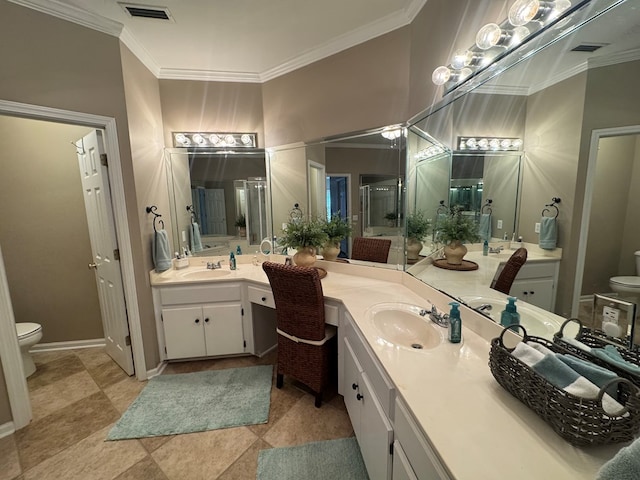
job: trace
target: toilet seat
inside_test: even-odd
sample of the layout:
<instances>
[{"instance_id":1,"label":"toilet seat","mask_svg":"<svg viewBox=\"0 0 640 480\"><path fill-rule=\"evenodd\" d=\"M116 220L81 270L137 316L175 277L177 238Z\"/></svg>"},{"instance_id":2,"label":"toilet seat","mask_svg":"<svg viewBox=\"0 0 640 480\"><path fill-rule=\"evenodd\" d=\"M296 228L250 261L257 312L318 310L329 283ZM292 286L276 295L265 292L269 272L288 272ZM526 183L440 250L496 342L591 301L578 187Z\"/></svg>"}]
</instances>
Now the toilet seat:
<instances>
[{"instance_id":1,"label":"toilet seat","mask_svg":"<svg viewBox=\"0 0 640 480\"><path fill-rule=\"evenodd\" d=\"M611 284L623 286L629 288L636 288L640 289L640 276L617 276L609 279Z\"/></svg>"},{"instance_id":2,"label":"toilet seat","mask_svg":"<svg viewBox=\"0 0 640 480\"><path fill-rule=\"evenodd\" d=\"M24 340L29 338L35 336L41 332L42 328L41 324L27 322L25 323L16 323L16 327L17 333L19 340Z\"/></svg>"}]
</instances>

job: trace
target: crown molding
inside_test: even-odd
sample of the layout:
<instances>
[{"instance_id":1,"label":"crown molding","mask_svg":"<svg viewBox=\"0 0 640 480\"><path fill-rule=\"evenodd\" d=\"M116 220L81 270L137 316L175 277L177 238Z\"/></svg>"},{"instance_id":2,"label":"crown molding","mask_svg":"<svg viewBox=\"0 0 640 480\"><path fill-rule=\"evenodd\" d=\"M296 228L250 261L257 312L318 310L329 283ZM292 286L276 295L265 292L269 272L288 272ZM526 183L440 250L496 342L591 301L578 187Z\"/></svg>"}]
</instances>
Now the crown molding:
<instances>
[{"instance_id":1,"label":"crown molding","mask_svg":"<svg viewBox=\"0 0 640 480\"><path fill-rule=\"evenodd\" d=\"M130 32L126 27L124 27L119 37L121 41L138 59L156 78L160 78L161 69L146 50Z\"/></svg>"},{"instance_id":2,"label":"crown molding","mask_svg":"<svg viewBox=\"0 0 640 480\"><path fill-rule=\"evenodd\" d=\"M490 94L503 95L528 95L529 91L528 87L517 86L489 85L482 85L472 91L475 93Z\"/></svg>"},{"instance_id":3,"label":"crown molding","mask_svg":"<svg viewBox=\"0 0 640 480\"><path fill-rule=\"evenodd\" d=\"M156 76L158 79L179 80L211 81L224 82L253 83L262 83L260 75L256 73L246 72L234 72L218 71L200 70L178 69L167 69L161 68Z\"/></svg>"},{"instance_id":4,"label":"crown molding","mask_svg":"<svg viewBox=\"0 0 640 480\"><path fill-rule=\"evenodd\" d=\"M610 55L597 57L588 60L588 68L594 68L606 66L638 60L640 59L640 49L634 49Z\"/></svg>"}]
</instances>

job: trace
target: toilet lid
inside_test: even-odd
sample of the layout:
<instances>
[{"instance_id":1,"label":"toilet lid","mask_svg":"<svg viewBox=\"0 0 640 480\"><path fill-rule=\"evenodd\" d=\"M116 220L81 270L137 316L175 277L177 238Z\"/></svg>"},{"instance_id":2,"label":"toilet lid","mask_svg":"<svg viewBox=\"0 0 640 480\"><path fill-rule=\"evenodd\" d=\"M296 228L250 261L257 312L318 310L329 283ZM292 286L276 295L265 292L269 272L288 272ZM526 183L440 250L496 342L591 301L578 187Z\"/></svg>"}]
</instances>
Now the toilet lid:
<instances>
[{"instance_id":1,"label":"toilet lid","mask_svg":"<svg viewBox=\"0 0 640 480\"><path fill-rule=\"evenodd\" d=\"M640 276L619 276L610 278L610 283L616 284L633 288L640 288Z\"/></svg>"},{"instance_id":2,"label":"toilet lid","mask_svg":"<svg viewBox=\"0 0 640 480\"><path fill-rule=\"evenodd\" d=\"M40 324L26 322L28 323L16 323L16 327L17 333L19 338L32 335L40 331L42 328Z\"/></svg>"}]
</instances>

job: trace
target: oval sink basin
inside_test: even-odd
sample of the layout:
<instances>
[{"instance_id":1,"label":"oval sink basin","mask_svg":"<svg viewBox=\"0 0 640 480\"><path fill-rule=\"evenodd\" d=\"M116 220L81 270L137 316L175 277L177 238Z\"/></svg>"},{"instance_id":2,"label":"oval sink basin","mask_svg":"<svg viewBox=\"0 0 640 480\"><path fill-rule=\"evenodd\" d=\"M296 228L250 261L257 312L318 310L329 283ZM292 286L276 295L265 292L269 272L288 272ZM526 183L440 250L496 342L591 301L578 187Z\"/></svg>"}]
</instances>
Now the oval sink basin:
<instances>
[{"instance_id":1,"label":"oval sink basin","mask_svg":"<svg viewBox=\"0 0 640 480\"><path fill-rule=\"evenodd\" d=\"M432 349L444 342L446 329L436 325L429 319L428 315L423 317L419 314L424 308L415 305L399 303L383 303L372 306L366 313L382 339L397 346L418 350L423 349Z\"/></svg>"},{"instance_id":2,"label":"oval sink basin","mask_svg":"<svg viewBox=\"0 0 640 480\"><path fill-rule=\"evenodd\" d=\"M539 311L517 301L516 304L517 310L520 315L520 323L526 330L528 335L536 336L551 340L553 339L553 335L561 329L562 322L556 319L554 314L540 310ZM467 297L462 296L461 300L470 307L476 309L482 305L491 305L491 310L481 312L489 317L497 323L500 323L500 319L501 313L508 302L506 299L490 297L475 296Z\"/></svg>"},{"instance_id":3,"label":"oval sink basin","mask_svg":"<svg viewBox=\"0 0 640 480\"><path fill-rule=\"evenodd\" d=\"M195 269L191 268L183 271L177 271L176 276L182 279L199 280L204 280L213 279L225 276L230 274L229 270L216 269L216 270L201 268Z\"/></svg>"}]
</instances>

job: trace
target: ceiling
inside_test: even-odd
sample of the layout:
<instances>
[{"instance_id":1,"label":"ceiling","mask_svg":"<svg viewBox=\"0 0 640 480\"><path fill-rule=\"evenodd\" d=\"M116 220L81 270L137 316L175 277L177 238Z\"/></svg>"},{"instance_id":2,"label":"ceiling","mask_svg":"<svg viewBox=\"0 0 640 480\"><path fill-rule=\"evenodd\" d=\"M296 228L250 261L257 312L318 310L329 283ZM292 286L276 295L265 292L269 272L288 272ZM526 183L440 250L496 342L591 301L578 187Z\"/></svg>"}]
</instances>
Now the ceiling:
<instances>
[{"instance_id":1,"label":"ceiling","mask_svg":"<svg viewBox=\"0 0 640 480\"><path fill-rule=\"evenodd\" d=\"M119 37L136 56L159 78L254 82L263 82L409 24L424 5L426 0L331 0L314 1L288 0L145 0L133 1L128 4L156 9L167 7L170 20L132 17L117 0L10 0L15 3Z\"/></svg>"}]
</instances>

